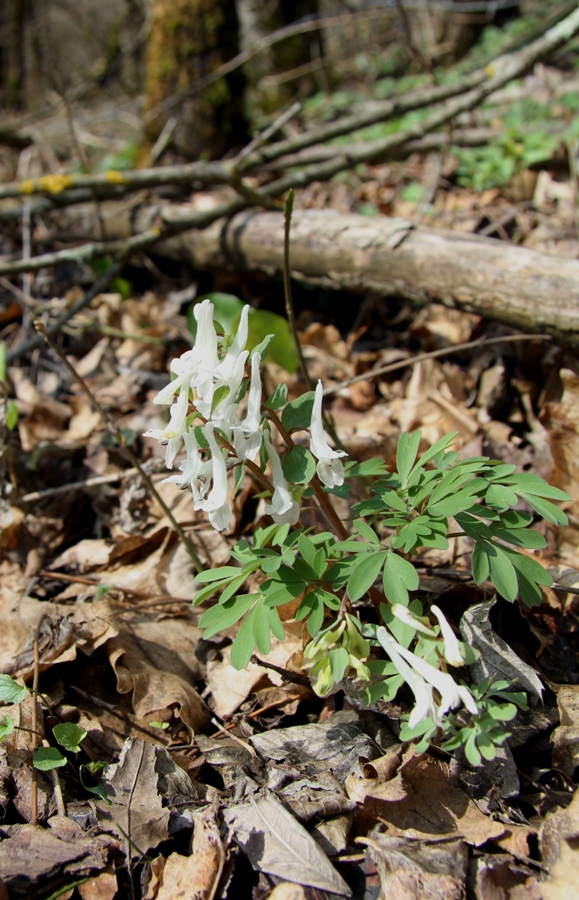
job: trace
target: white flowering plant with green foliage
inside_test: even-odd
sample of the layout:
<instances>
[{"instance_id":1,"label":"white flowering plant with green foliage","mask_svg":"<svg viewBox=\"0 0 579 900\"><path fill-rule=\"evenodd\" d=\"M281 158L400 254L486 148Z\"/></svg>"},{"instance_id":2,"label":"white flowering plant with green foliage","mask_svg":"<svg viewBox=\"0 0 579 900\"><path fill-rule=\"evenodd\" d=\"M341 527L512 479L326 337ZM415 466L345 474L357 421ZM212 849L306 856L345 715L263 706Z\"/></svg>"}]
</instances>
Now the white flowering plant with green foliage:
<instances>
[{"instance_id":1,"label":"white flowering plant with green foliage","mask_svg":"<svg viewBox=\"0 0 579 900\"><path fill-rule=\"evenodd\" d=\"M552 584L549 574L528 552L545 547L544 537L531 527L533 514L516 508L522 504L556 526L566 524L566 516L552 501L567 501L567 495L535 475L483 456L463 460L453 446L457 433L447 434L420 456L420 431L399 437L396 472L389 472L381 459L357 463L330 446L324 430L321 385L288 403L286 385L280 384L269 398L263 398L260 369L270 339L247 351L249 306L243 307L236 332L228 336L214 320L214 305L208 299L195 305L196 339L193 348L171 363L172 380L153 400L170 409L166 426L145 433L166 445L166 466L171 468L181 445L187 454L178 472L167 479L190 491L195 510L205 510L214 529L227 529L233 520L232 499L248 474L260 488L271 524L256 529L252 540L241 539L232 550L233 564L199 572L195 605L217 598L200 619L206 639L240 622L231 651L231 663L239 669L247 665L256 648L263 655L270 651L272 637L283 642L285 634L279 608L299 600L294 619L304 622L309 640L304 651L315 691L323 697L347 680L355 687L364 705L393 700L405 685L401 703L412 707L402 719L401 740L418 740L418 751L435 741L449 750L462 746L471 764L492 758L507 735L505 725L525 703L525 695L511 690L505 682L469 685L465 678L478 653L458 638L439 606L426 607L415 595L420 581L412 560L425 549L447 549L450 529L472 540L472 576L478 585L490 579L501 598L531 605L541 602L540 586ZM348 528L335 511L331 495L348 496L350 479L368 483L367 498L354 505ZM320 531L300 525L301 504L315 498L330 528Z\"/></svg>"}]
</instances>

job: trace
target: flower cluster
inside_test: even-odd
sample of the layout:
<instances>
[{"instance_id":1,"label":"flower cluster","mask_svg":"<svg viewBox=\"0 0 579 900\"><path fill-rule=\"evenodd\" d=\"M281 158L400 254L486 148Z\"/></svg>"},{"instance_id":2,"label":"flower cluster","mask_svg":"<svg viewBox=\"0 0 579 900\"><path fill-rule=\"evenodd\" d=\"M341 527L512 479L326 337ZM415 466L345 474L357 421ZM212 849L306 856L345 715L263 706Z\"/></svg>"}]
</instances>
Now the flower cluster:
<instances>
[{"instance_id":1,"label":"flower cluster","mask_svg":"<svg viewBox=\"0 0 579 900\"><path fill-rule=\"evenodd\" d=\"M450 709L463 705L474 715L478 715L478 709L474 698L468 688L457 684L450 674L439 669L398 643L385 627L379 626L376 632L377 640L387 653L394 667L411 689L415 698L415 705L410 715L408 724L411 729L424 719L429 718L440 728L443 724L443 717ZM449 624L438 607L432 607L441 627L445 659L450 655L453 659L453 665L464 665L458 642ZM397 617L404 620L404 616L400 615L402 607L397 606L392 608ZM439 694L439 702L435 699L434 690ZM419 620L412 617L414 628Z\"/></svg>"},{"instance_id":2,"label":"flower cluster","mask_svg":"<svg viewBox=\"0 0 579 900\"><path fill-rule=\"evenodd\" d=\"M232 510L229 500L229 472L233 467L254 461L261 450L270 467L273 486L271 501L265 508L276 524L296 524L299 517L299 507L284 475L281 460L272 443L262 412L261 356L257 348L251 355L247 349L249 305L243 306L237 331L233 337L219 337L215 329L213 304L207 299L193 307L197 325L197 337L193 348L171 362L172 381L153 398L156 404L170 407L168 424L163 429L149 429L144 436L154 438L166 446L166 467L171 469L182 441L187 457L180 465L180 472L166 479L191 490L195 509L207 512L212 526L218 530L226 529L231 522ZM323 394L322 383L317 382L311 424L310 448L317 461L317 475L328 488L344 483L344 470L341 458L346 453L331 449L324 435L321 410ZM246 413L241 415L241 401L247 389ZM200 424L205 439L201 445L196 427Z\"/></svg>"}]
</instances>

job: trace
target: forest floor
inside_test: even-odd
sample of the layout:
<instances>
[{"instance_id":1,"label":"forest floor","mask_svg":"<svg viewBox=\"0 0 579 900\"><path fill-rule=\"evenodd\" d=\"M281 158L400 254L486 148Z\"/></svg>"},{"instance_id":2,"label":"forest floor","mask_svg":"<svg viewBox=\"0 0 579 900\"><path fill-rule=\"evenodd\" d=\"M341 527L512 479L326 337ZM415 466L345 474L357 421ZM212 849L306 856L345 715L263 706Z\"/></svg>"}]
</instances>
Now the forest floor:
<instances>
[{"instance_id":1,"label":"forest floor","mask_svg":"<svg viewBox=\"0 0 579 900\"><path fill-rule=\"evenodd\" d=\"M424 449L454 430L462 456L490 456L542 477L569 494L567 527L536 521L548 544L536 557L560 587L542 589L542 605L491 603L487 637L498 656L497 670L513 680L532 667L544 689L510 727L511 736L495 761L474 766L435 747L421 756L397 738L406 698L365 711L340 692L317 698L301 664L305 629L287 613L286 638L238 672L229 661L235 627L206 640L198 623L204 608L194 607L195 569L171 522L76 379L48 347L18 357L5 369L4 394L12 416L2 447L5 487L0 524L0 672L39 691L40 705L29 691L7 706L0 752L0 897L171 900L176 897L291 900L476 897L482 900L563 900L579 874L579 804L574 797L579 733L579 365L573 353L541 338L525 340L483 317L394 297L340 295L296 284L293 289L300 337L311 380L322 379L337 432L351 459L382 458L393 469L399 435L421 429ZM255 308L284 312L282 282L235 272L195 273L155 255L142 253L111 288L69 321L58 338L60 347L137 457L206 567L227 565L235 542L270 521L250 480L234 498L234 528L218 533L177 484L165 482L164 449L142 433L163 423L152 397L167 383L170 361L190 346L187 312L191 303L215 292L234 294ZM415 225L479 234L572 259L579 258L577 138L557 139L541 163L531 160L532 147L520 138L518 150L503 146L492 159L441 152L363 168L296 193L296 207L406 217ZM33 335L32 319L70 307L94 273L73 263L20 284L0 278L0 337L9 353ZM419 598L439 604L456 624L467 607L492 601L492 591L472 580L469 539L456 536L446 551L430 550L419 557ZM467 124L508 130L505 108L520 119L548 106L550 123L567 123L572 117L575 82L544 65L483 121L474 114ZM5 181L37 175L63 139L63 124L55 121L25 158L6 149L0 158ZM274 360L265 362L264 379L271 390L283 381L292 400L308 389L299 372L290 373ZM104 107L76 129L81 141L108 143ZM33 243L48 245L57 231L58 214L33 222ZM57 768L30 765L39 748L63 757ZM117 139L116 153L131 143L129 114ZM351 501L336 500L341 520L351 519ZM68 723L79 728L59 743L56 728ZM318 510L310 509L307 524L324 526ZM371 370L392 365L392 371L375 376ZM4 249L17 239L6 231Z\"/></svg>"}]
</instances>

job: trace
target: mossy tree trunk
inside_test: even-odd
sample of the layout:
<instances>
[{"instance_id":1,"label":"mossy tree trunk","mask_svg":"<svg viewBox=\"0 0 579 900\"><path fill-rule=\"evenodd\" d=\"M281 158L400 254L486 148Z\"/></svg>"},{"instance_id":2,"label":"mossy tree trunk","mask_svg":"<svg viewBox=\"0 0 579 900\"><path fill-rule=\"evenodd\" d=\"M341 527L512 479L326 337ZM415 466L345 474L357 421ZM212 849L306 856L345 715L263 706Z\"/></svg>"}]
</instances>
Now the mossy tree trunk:
<instances>
[{"instance_id":1,"label":"mossy tree trunk","mask_svg":"<svg viewBox=\"0 0 579 900\"><path fill-rule=\"evenodd\" d=\"M0 33L2 37L0 44L0 94L7 105L19 107L23 105L25 84L25 27L28 11L28 0L0 0Z\"/></svg>"},{"instance_id":2,"label":"mossy tree trunk","mask_svg":"<svg viewBox=\"0 0 579 900\"><path fill-rule=\"evenodd\" d=\"M238 19L234 0L154 0L152 27L148 46L144 109L146 139L151 142L155 141L168 119L173 116L178 120L172 138L173 147L189 158L218 158L232 148L242 145L246 138L243 104L244 79L240 69L199 89L198 82L215 72L239 52ZM167 105L171 98L177 101Z\"/></svg>"}]
</instances>

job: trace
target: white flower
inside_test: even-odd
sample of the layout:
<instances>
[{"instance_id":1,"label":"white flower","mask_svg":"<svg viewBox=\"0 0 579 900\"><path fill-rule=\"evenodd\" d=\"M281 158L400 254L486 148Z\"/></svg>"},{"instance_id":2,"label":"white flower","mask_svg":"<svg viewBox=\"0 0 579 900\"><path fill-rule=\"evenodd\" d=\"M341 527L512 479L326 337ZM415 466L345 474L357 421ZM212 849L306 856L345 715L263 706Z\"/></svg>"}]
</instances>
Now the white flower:
<instances>
[{"instance_id":1,"label":"white flower","mask_svg":"<svg viewBox=\"0 0 579 900\"><path fill-rule=\"evenodd\" d=\"M438 620L444 644L444 656L448 663L455 667L461 667L464 663L458 640L449 623L438 606L432 605L431 610Z\"/></svg>"},{"instance_id":2,"label":"white flower","mask_svg":"<svg viewBox=\"0 0 579 900\"><path fill-rule=\"evenodd\" d=\"M391 608L392 613L401 621L416 630L430 637L435 637L434 633L431 628L428 627L404 605L400 604L393 604Z\"/></svg>"},{"instance_id":3,"label":"white flower","mask_svg":"<svg viewBox=\"0 0 579 900\"><path fill-rule=\"evenodd\" d=\"M377 637L380 643L387 652L396 668L411 688L416 698L416 705L409 719L409 728L413 727L429 715L437 725L441 726L443 715L450 709L459 706L462 702L471 713L477 714L476 703L468 688L458 686L450 674L440 671L396 642L382 625L377 631ZM441 699L438 705L434 702L432 688L436 689Z\"/></svg>"},{"instance_id":4,"label":"white flower","mask_svg":"<svg viewBox=\"0 0 579 900\"><path fill-rule=\"evenodd\" d=\"M228 527L232 516L232 509L227 500L229 489L225 457L218 445L214 435L214 423L208 422L205 427L205 432L211 453L212 471L212 487L206 499L201 499L195 503L195 509L201 509L209 513L209 519L212 526L217 530L222 530Z\"/></svg>"},{"instance_id":5,"label":"white flower","mask_svg":"<svg viewBox=\"0 0 579 900\"><path fill-rule=\"evenodd\" d=\"M310 450L318 461L316 469L318 476L324 485L330 488L344 484L344 468L340 458L348 455L343 451L333 450L329 445L325 437L323 428L322 415L323 385L320 379L316 387L310 430L311 435L310 442Z\"/></svg>"},{"instance_id":6,"label":"white flower","mask_svg":"<svg viewBox=\"0 0 579 900\"><path fill-rule=\"evenodd\" d=\"M238 359L245 349L248 336L248 323L249 305L245 305L242 310L238 327L236 334L224 357L215 369L215 376L218 382L227 382L232 374Z\"/></svg>"},{"instance_id":7,"label":"white flower","mask_svg":"<svg viewBox=\"0 0 579 900\"><path fill-rule=\"evenodd\" d=\"M276 524L281 525L288 523L294 525L298 520L300 512L298 503L294 501L290 493L287 482L284 476L280 459L272 445L266 432L264 430L263 439L270 463L274 488L271 504L265 504L265 513L271 515Z\"/></svg>"},{"instance_id":8,"label":"white flower","mask_svg":"<svg viewBox=\"0 0 579 900\"><path fill-rule=\"evenodd\" d=\"M180 465L181 474L176 474L168 477L163 481L176 483L181 487L190 487L195 504L200 503L206 494L209 484L213 467L211 460L204 461L199 448L194 432L188 432L183 435L187 457Z\"/></svg>"},{"instance_id":9,"label":"white flower","mask_svg":"<svg viewBox=\"0 0 579 900\"><path fill-rule=\"evenodd\" d=\"M409 719L409 728L413 728L420 722L430 717L439 727L442 723L442 711L435 703L433 693L433 687L404 660L400 652L403 648L388 633L382 625L377 631L378 640L389 656L396 669L411 689L415 697L416 702Z\"/></svg>"},{"instance_id":10,"label":"white flower","mask_svg":"<svg viewBox=\"0 0 579 900\"><path fill-rule=\"evenodd\" d=\"M261 411L262 389L260 370L260 357L258 353L254 353L251 363L251 378L248 397L247 413L245 419L238 425L233 427L234 444L237 455L241 460L248 459L253 460L259 451L262 441L262 435L260 430L261 420Z\"/></svg>"}]
</instances>

